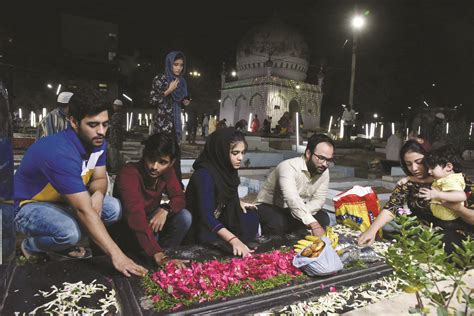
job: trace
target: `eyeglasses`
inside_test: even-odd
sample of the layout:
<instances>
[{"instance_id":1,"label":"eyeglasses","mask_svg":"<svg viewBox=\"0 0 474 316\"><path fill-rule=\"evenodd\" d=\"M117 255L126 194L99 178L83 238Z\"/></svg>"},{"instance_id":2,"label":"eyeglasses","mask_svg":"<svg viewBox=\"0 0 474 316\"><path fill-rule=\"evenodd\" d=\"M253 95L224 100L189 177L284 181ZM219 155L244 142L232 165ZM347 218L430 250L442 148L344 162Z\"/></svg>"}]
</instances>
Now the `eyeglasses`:
<instances>
[{"instance_id":1,"label":"eyeglasses","mask_svg":"<svg viewBox=\"0 0 474 316\"><path fill-rule=\"evenodd\" d=\"M328 166L329 165L334 165L335 163L335 162L334 158L328 158L324 156L315 154L316 153L312 153L312 155L316 156L316 158L322 162L326 162Z\"/></svg>"}]
</instances>

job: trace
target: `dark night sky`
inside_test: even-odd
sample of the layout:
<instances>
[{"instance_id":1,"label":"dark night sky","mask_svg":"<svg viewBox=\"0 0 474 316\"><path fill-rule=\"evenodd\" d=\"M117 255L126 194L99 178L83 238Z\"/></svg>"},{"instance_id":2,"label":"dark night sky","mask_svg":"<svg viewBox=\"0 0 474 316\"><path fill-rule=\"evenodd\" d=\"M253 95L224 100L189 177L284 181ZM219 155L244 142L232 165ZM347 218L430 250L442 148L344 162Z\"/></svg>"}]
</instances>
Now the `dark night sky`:
<instances>
[{"instance_id":1,"label":"dark night sky","mask_svg":"<svg viewBox=\"0 0 474 316\"><path fill-rule=\"evenodd\" d=\"M143 56L161 65L164 56L169 50L181 49L187 54L189 67L199 69L205 77L217 82L223 60L230 67L235 64L235 50L240 39L253 26L273 18L279 19L295 27L303 34L309 45L311 57L310 64L318 66L323 57L327 65L324 107L325 114L339 110L338 104L347 102L350 76L350 55L351 41L343 48L344 41L351 38L349 19L356 5L359 11L370 11L367 28L360 34L358 57L355 104L361 111L382 111L387 118L396 117L409 106L421 106L423 99L434 105L451 107L460 104L473 115L474 101L474 1L425 1L407 0L341 1L334 0L252 1L239 1L162 1L134 2L111 1L56 1L12 4L2 7L0 25L14 34L16 42L31 43L31 54L38 50L48 50L48 30L58 25L57 16L62 12L105 20L119 25L119 53L132 54L136 49ZM310 69L309 80L313 79L317 67Z\"/></svg>"}]
</instances>

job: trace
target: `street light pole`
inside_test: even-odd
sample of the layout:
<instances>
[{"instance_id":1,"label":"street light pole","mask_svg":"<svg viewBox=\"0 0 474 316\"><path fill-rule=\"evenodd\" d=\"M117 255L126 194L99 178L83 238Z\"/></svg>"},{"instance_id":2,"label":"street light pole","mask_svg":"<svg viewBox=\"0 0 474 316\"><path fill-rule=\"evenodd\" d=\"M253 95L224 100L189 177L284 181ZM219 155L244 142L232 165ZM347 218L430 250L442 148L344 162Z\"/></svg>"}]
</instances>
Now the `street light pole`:
<instances>
[{"instance_id":1,"label":"street light pole","mask_svg":"<svg viewBox=\"0 0 474 316\"><path fill-rule=\"evenodd\" d=\"M359 15L357 15L352 18L351 24L353 32L352 50L352 54L351 77L350 87L349 100L349 110L353 110L353 106L355 79L356 61L356 57L358 38L358 31L363 27L365 23L365 18Z\"/></svg>"},{"instance_id":2,"label":"street light pole","mask_svg":"<svg viewBox=\"0 0 474 316\"><path fill-rule=\"evenodd\" d=\"M349 103L349 110L353 110L354 89L355 79L356 59L357 41L357 32L353 30L353 35L352 54L351 75L350 87L349 100L348 105Z\"/></svg>"}]
</instances>

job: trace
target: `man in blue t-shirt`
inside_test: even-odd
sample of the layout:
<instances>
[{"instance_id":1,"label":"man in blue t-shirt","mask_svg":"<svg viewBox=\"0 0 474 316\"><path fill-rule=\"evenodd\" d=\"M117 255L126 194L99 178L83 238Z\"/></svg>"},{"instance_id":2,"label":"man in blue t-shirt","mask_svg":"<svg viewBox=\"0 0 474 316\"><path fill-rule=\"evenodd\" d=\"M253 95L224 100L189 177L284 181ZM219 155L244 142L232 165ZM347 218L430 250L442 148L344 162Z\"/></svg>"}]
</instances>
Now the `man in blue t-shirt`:
<instances>
[{"instance_id":1,"label":"man in blue t-shirt","mask_svg":"<svg viewBox=\"0 0 474 316\"><path fill-rule=\"evenodd\" d=\"M14 200L17 207L15 221L16 229L24 233L27 237L21 244L22 253L28 257L35 254L46 253L53 257L82 258L89 256L83 247L76 247L85 230L89 236L110 258L115 268L127 276L131 274L140 275L146 274L146 269L138 265L125 255L108 234L104 224L111 224L121 217L121 206L117 199L105 195L108 183L106 171L106 145L105 137L109 120L107 103L101 101L94 91L85 93L77 92L71 97L70 126L64 131L38 140L27 151L15 176L14 191Z\"/></svg>"}]
</instances>

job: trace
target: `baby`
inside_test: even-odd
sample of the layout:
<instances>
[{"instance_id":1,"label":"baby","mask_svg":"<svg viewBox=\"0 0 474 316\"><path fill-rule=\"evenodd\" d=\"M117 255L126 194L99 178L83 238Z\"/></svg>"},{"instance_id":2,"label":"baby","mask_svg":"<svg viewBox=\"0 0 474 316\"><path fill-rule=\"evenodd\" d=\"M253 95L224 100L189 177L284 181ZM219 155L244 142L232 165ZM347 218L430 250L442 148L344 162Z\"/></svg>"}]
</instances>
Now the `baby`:
<instances>
[{"instance_id":1,"label":"baby","mask_svg":"<svg viewBox=\"0 0 474 316\"><path fill-rule=\"evenodd\" d=\"M461 160L460 156L456 153L451 145L446 145L429 153L426 158L426 163L429 168L429 173L434 179L431 189L425 188L420 188L420 196L426 200L431 200L431 211L435 217L445 221L451 221L460 217L440 203L445 202L458 202L462 204L466 199L466 195L464 191L465 183L461 170L460 162Z\"/></svg>"}]
</instances>

